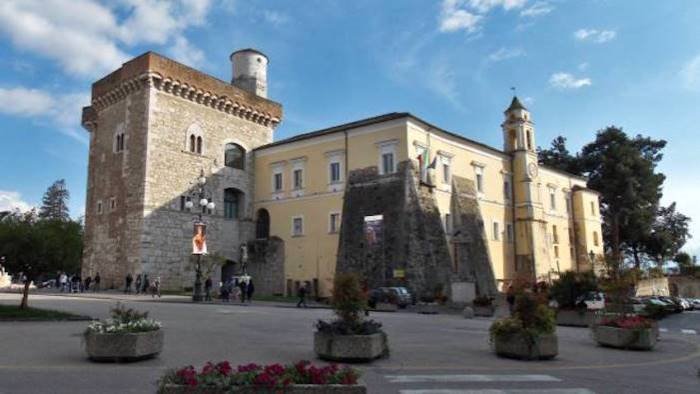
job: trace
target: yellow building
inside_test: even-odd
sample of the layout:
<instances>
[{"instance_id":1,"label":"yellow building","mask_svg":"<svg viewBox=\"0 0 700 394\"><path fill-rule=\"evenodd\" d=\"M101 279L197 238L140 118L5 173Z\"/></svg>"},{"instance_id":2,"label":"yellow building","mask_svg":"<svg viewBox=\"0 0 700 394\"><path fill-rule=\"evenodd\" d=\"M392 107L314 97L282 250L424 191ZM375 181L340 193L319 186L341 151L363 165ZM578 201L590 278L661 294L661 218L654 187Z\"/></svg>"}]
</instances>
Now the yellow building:
<instances>
[{"instance_id":1,"label":"yellow building","mask_svg":"<svg viewBox=\"0 0 700 394\"><path fill-rule=\"evenodd\" d=\"M515 96L502 123L504 142L503 151L439 128L408 113L392 113L300 135L254 149L255 177L254 208L258 219L262 217L269 221L269 235L281 238L285 244L284 271L286 293L292 294L301 282L309 282L320 296L329 296L336 267L344 194L350 174L355 170L370 169L381 177L398 171L399 163L410 162L418 169L421 187L427 185L439 211L447 244L451 241L454 214L451 210L454 177L470 179L473 183L483 224L482 238L486 239L488 256L496 281L500 284L523 274L545 281L565 270L590 270L591 254L603 254L598 193L586 188L586 179L538 164L534 128L530 114Z\"/></svg>"}]
</instances>

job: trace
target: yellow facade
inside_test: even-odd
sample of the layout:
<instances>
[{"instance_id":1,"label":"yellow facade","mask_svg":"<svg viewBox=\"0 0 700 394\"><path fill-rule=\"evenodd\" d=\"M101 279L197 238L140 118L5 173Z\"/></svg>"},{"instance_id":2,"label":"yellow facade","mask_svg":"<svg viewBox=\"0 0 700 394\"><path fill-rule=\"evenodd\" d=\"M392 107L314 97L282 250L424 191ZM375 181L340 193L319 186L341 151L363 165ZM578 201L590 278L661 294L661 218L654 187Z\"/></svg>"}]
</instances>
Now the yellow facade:
<instances>
[{"instance_id":1,"label":"yellow facade","mask_svg":"<svg viewBox=\"0 0 700 394\"><path fill-rule=\"evenodd\" d=\"M450 208L452 175L474 180L478 190L478 197L495 277L500 282L510 280L530 269L516 255L531 256L536 266L533 273L540 279L548 279L562 271L587 268L589 250L601 255L602 245L597 193L586 189L585 179L537 165L537 176L527 181L520 175L527 171L533 158L508 150L508 143L504 144L505 152L440 129L410 114L394 113L295 137L255 149L255 210L266 209L270 216L270 235L285 240L285 273L287 294L292 293L299 283L307 281L316 284L320 296L329 296L335 268L338 243L339 223L333 226L332 221L339 221L342 215L344 185L349 171L375 166L380 172L393 169L386 161L392 161L394 171L399 162L411 159L425 168L425 180L435 185L434 195L444 223L446 236L449 244L451 221ZM506 121L503 128L506 140L511 135ZM583 209L593 203L595 211Z\"/></svg>"}]
</instances>

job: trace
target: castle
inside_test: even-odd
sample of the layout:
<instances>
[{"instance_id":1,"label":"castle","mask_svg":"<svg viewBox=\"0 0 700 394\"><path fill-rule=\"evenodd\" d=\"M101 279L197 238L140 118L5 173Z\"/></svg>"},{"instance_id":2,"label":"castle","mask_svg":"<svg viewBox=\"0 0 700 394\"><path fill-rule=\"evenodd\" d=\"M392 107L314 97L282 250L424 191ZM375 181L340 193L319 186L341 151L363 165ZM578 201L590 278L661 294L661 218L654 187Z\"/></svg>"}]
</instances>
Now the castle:
<instances>
[{"instance_id":1,"label":"castle","mask_svg":"<svg viewBox=\"0 0 700 394\"><path fill-rule=\"evenodd\" d=\"M267 98L267 57L255 49L246 49L232 53L232 79L230 84L152 52L136 57L92 86L92 105L83 109L82 122L90 134L83 276L99 273L108 287L121 287L126 273L159 276L165 289L190 288L194 279L191 242L194 218L201 210L206 226L208 251L224 258L226 263L212 274L215 280L246 272L254 278L260 293L291 294L306 281L318 296L329 296L335 271L362 272L371 286L404 285L421 294L444 285L448 294L462 282L476 282L479 293L494 293L500 285L521 275L547 280L565 270L592 270L592 260L603 253L598 193L586 187L586 179L538 164L534 126L530 113L515 96L504 114L502 149L497 149L440 128L408 113L390 113L272 142L274 129L282 120L282 105ZM195 190L202 175L208 204L200 207Z\"/></svg>"}]
</instances>

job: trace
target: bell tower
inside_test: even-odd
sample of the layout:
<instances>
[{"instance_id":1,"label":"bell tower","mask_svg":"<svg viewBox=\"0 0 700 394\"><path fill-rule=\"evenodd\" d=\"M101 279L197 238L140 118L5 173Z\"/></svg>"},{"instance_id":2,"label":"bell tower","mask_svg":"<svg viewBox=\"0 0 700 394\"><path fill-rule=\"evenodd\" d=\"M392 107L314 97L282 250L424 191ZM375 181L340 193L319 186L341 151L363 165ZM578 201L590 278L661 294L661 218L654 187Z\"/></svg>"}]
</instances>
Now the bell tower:
<instances>
[{"instance_id":1,"label":"bell tower","mask_svg":"<svg viewBox=\"0 0 700 394\"><path fill-rule=\"evenodd\" d=\"M539 167L535 139L535 131L530 112L522 104L518 98L514 96L509 107L504 111L505 119L502 125L504 141L504 151L512 157L512 164L514 200L516 247L515 271L519 273L526 273L535 278L548 274L550 268L550 260L546 245L546 224L542 199L541 183L539 177Z\"/></svg>"}]
</instances>

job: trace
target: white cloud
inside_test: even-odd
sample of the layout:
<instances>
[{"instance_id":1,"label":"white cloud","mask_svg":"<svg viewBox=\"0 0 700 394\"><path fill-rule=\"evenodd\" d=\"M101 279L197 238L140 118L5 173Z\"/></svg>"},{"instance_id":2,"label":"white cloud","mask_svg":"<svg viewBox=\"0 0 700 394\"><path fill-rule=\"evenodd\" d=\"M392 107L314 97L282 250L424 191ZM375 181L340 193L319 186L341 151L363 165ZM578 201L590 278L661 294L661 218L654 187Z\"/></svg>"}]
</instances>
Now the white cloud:
<instances>
[{"instance_id":1,"label":"white cloud","mask_svg":"<svg viewBox=\"0 0 700 394\"><path fill-rule=\"evenodd\" d=\"M80 130L80 115L83 106L89 105L89 95L85 93L54 95L47 91L22 87L14 87L12 88L0 88L0 112L16 116L28 117L40 120L47 120L56 126L57 130L83 143L87 143L87 138Z\"/></svg>"},{"instance_id":2,"label":"white cloud","mask_svg":"<svg viewBox=\"0 0 700 394\"><path fill-rule=\"evenodd\" d=\"M0 190L0 212L5 211L11 211L18 210L22 212L28 211L35 207L23 200L20 193L15 191L10 191Z\"/></svg>"},{"instance_id":3,"label":"white cloud","mask_svg":"<svg viewBox=\"0 0 700 394\"><path fill-rule=\"evenodd\" d=\"M203 25L210 7L210 0L122 0L108 7L96 0L6 0L0 2L0 35L7 35L15 47L56 61L66 73L91 77L100 76L120 66L129 56L128 47L138 44L149 44L166 45L171 42L177 45L177 41L188 27Z\"/></svg>"},{"instance_id":4,"label":"white cloud","mask_svg":"<svg viewBox=\"0 0 700 394\"><path fill-rule=\"evenodd\" d=\"M500 7L507 11L523 7L527 0L443 0L439 17L439 31L444 32L456 32L462 30L471 33L478 31L483 20L490 11L495 8Z\"/></svg>"},{"instance_id":5,"label":"white cloud","mask_svg":"<svg viewBox=\"0 0 700 394\"><path fill-rule=\"evenodd\" d=\"M289 18L287 15L280 12L269 10L265 10L262 15L264 20L268 23L277 26L279 26L289 22Z\"/></svg>"},{"instance_id":6,"label":"white cloud","mask_svg":"<svg viewBox=\"0 0 700 394\"><path fill-rule=\"evenodd\" d=\"M588 69L589 65L589 63L587 62L583 62L578 65L577 68L580 71L584 71Z\"/></svg>"},{"instance_id":7,"label":"white cloud","mask_svg":"<svg viewBox=\"0 0 700 394\"><path fill-rule=\"evenodd\" d=\"M488 55L488 60L492 62L497 62L506 60L526 55L525 52L522 48L507 48L504 47Z\"/></svg>"},{"instance_id":8,"label":"white cloud","mask_svg":"<svg viewBox=\"0 0 700 394\"><path fill-rule=\"evenodd\" d=\"M682 68L680 73L684 87L691 90L700 90L700 53L686 63Z\"/></svg>"},{"instance_id":9,"label":"white cloud","mask_svg":"<svg viewBox=\"0 0 700 394\"><path fill-rule=\"evenodd\" d=\"M616 36L616 31L612 30L583 29L580 29L574 32L575 39L582 41L589 41L597 43L604 43L613 40Z\"/></svg>"},{"instance_id":10,"label":"white cloud","mask_svg":"<svg viewBox=\"0 0 700 394\"><path fill-rule=\"evenodd\" d=\"M592 82L590 78L584 78L576 79L572 74L561 72L559 72L552 75L549 80L550 85L556 88L561 89L578 89L583 87L592 85Z\"/></svg>"},{"instance_id":11,"label":"white cloud","mask_svg":"<svg viewBox=\"0 0 700 394\"><path fill-rule=\"evenodd\" d=\"M168 53L176 60L191 67L199 67L203 62L205 57L203 51L191 45L189 41L183 36L178 36L175 40L174 44L170 49Z\"/></svg>"},{"instance_id":12,"label":"white cloud","mask_svg":"<svg viewBox=\"0 0 700 394\"><path fill-rule=\"evenodd\" d=\"M546 1L538 1L534 3L534 4L520 12L520 17L536 17L548 14L554 10L554 7Z\"/></svg>"},{"instance_id":13,"label":"white cloud","mask_svg":"<svg viewBox=\"0 0 700 394\"><path fill-rule=\"evenodd\" d=\"M437 60L431 64L428 71L428 85L429 89L446 100L456 108L460 110L464 110L464 107L460 100L458 86L453 66L447 62L441 60Z\"/></svg>"}]
</instances>

